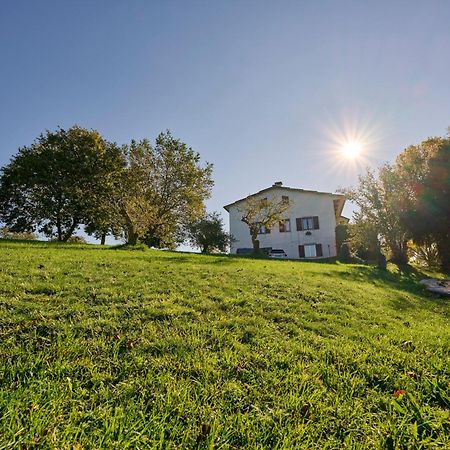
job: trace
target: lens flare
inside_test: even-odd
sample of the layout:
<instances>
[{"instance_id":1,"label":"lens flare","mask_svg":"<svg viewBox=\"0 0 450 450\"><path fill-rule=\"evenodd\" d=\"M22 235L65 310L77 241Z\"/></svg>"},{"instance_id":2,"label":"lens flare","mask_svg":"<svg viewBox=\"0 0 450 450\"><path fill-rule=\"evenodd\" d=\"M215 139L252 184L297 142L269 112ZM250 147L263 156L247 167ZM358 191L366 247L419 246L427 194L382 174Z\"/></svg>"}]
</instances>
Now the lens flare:
<instances>
[{"instance_id":1,"label":"lens flare","mask_svg":"<svg viewBox=\"0 0 450 450\"><path fill-rule=\"evenodd\" d=\"M335 117L324 121L320 126L323 139L323 147L327 155L330 164L328 167L335 169L342 174L343 170L354 173L359 172L360 169L371 165L379 158L379 147L385 139L386 132L382 122L364 114L350 113L348 112L340 117Z\"/></svg>"},{"instance_id":2,"label":"lens flare","mask_svg":"<svg viewBox=\"0 0 450 450\"><path fill-rule=\"evenodd\" d=\"M349 159L354 159L358 157L362 152L363 148L363 144L361 142L355 141L348 141L343 144L342 148L342 152L345 157Z\"/></svg>"}]
</instances>

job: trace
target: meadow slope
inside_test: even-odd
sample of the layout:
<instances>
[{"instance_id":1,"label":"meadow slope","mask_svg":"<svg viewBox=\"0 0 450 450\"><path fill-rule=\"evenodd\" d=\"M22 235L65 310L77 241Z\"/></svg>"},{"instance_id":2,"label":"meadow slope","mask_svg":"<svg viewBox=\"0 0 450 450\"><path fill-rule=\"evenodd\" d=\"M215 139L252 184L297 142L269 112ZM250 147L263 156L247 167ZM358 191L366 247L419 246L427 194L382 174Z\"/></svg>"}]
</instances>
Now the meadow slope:
<instances>
[{"instance_id":1,"label":"meadow slope","mask_svg":"<svg viewBox=\"0 0 450 450\"><path fill-rule=\"evenodd\" d=\"M366 266L246 259L222 256L207 256L148 250L144 251L121 250L105 247L0 241L0 449L30 448L87 449L93 448L248 449L284 448L327 449L355 448L370 449L450 448L450 349L449 301L428 295L417 283L417 273L399 273L392 266L387 274Z\"/></svg>"}]
</instances>

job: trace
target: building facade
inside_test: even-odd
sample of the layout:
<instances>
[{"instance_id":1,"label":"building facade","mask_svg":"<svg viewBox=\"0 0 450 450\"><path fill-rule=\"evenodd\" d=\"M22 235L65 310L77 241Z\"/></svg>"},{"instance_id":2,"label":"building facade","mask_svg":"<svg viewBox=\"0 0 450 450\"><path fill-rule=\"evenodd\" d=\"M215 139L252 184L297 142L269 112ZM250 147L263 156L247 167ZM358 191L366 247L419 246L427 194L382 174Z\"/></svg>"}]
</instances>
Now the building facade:
<instances>
[{"instance_id":1,"label":"building facade","mask_svg":"<svg viewBox=\"0 0 450 450\"><path fill-rule=\"evenodd\" d=\"M342 222L341 214L345 203L345 197L341 194L328 193L287 187L283 186L281 182L277 182L272 186L223 207L229 212L230 233L234 239L230 250L232 254L251 253L252 243L249 228L241 219L245 209L246 201L249 197L257 199L278 200L289 202L289 208L284 214L284 219L269 230L261 227L258 237L260 248L267 251L271 249L282 249L290 259L308 259L333 257L337 255L335 233L336 225Z\"/></svg>"}]
</instances>

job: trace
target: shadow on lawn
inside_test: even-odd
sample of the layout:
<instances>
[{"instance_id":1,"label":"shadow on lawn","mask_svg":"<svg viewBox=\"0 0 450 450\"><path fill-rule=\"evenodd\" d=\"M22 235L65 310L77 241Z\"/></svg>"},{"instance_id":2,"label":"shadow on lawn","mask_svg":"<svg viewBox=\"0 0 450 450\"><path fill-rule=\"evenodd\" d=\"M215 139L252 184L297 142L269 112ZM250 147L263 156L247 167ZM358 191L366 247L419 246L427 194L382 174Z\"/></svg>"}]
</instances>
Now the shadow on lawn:
<instances>
[{"instance_id":1,"label":"shadow on lawn","mask_svg":"<svg viewBox=\"0 0 450 450\"><path fill-rule=\"evenodd\" d=\"M271 258L264 254L258 255L254 255L250 254L246 255L226 254L219 254L209 253L205 254L193 252L171 251L166 251L169 256L164 256L164 260L170 260L174 262L185 263L203 264L207 265L212 264L217 264L228 265L242 262L243 261L254 261L269 262L277 264L285 264L289 263L300 264L309 264L307 263L328 265L331 264L336 264L338 258L329 258L305 260L293 259L284 258L286 259Z\"/></svg>"},{"instance_id":2,"label":"shadow on lawn","mask_svg":"<svg viewBox=\"0 0 450 450\"><path fill-rule=\"evenodd\" d=\"M170 261L172 263L184 264L207 265L215 264L216 265L229 265L237 263L236 259L227 256L219 255L221 256L213 255L202 255L208 257L202 258L196 257L198 254L194 254L196 256L192 256L193 254L181 254L177 252L178 256L174 256L170 255L161 257L166 261Z\"/></svg>"},{"instance_id":3,"label":"shadow on lawn","mask_svg":"<svg viewBox=\"0 0 450 450\"><path fill-rule=\"evenodd\" d=\"M375 266L348 266L351 270L344 272L338 272L334 274L327 274L335 277L348 280L353 282L364 281L368 281L374 285L381 288L389 287L399 291L412 294L420 297L424 301L423 306L433 307L437 304L441 305L445 304L449 301L442 297L437 296L427 291L423 285L419 284L420 280L430 277L416 268L410 266L400 267L395 266L394 271L388 270L380 270ZM397 295L391 299L394 309L404 310L418 305L411 302L411 300L402 295Z\"/></svg>"}]
</instances>

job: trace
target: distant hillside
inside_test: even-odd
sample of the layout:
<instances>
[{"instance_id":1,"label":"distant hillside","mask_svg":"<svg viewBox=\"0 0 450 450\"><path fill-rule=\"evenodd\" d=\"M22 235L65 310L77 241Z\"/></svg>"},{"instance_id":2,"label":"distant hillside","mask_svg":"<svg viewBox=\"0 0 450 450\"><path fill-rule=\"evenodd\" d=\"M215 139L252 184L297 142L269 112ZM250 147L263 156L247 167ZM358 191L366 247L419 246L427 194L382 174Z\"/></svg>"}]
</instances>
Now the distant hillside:
<instances>
[{"instance_id":1,"label":"distant hillside","mask_svg":"<svg viewBox=\"0 0 450 450\"><path fill-rule=\"evenodd\" d=\"M116 448L325 449L359 448L372 449L450 448L450 301L428 295L418 283L420 275L415 272L401 273L392 266L387 274L367 266L288 261L247 259L157 251L135 251L96 246L0 241L0 448Z\"/></svg>"}]
</instances>

